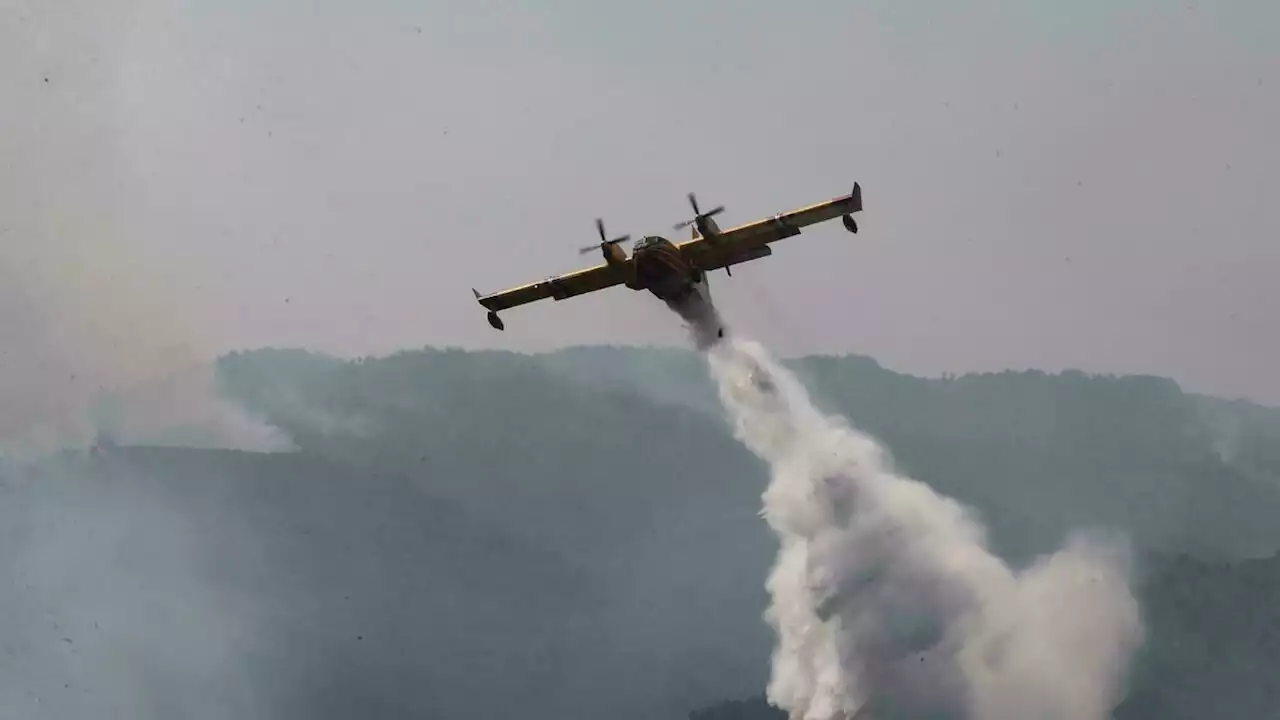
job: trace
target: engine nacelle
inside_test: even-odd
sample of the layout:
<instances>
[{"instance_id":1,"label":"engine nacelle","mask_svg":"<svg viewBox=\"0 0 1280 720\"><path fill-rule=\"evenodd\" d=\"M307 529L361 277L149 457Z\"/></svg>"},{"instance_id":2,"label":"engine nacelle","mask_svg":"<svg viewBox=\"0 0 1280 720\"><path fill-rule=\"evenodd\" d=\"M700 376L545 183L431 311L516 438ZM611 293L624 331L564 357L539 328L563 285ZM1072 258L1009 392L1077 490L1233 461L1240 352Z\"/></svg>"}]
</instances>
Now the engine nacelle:
<instances>
[{"instance_id":1,"label":"engine nacelle","mask_svg":"<svg viewBox=\"0 0 1280 720\"><path fill-rule=\"evenodd\" d=\"M618 266L625 265L628 259L626 252L615 243L607 243L602 245L602 254L605 262L611 265Z\"/></svg>"}]
</instances>

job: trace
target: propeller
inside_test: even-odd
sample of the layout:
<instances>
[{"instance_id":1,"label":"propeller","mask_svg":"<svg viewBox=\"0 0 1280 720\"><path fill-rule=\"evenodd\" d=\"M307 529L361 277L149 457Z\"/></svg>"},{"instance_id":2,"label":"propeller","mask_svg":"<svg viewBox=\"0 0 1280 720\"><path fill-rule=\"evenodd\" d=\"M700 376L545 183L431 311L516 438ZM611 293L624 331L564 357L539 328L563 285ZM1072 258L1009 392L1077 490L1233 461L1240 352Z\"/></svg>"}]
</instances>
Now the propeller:
<instances>
[{"instance_id":1,"label":"propeller","mask_svg":"<svg viewBox=\"0 0 1280 720\"><path fill-rule=\"evenodd\" d=\"M726 208L722 205L717 207L705 213L700 213L697 203L695 194L691 192L686 195L695 214L695 218L684 221L673 226L673 229L679 230L694 224L698 222L702 219L711 217L720 213Z\"/></svg>"},{"instance_id":2,"label":"propeller","mask_svg":"<svg viewBox=\"0 0 1280 720\"><path fill-rule=\"evenodd\" d=\"M630 235L625 235L611 239L606 239L606 234L604 228L603 220L597 217L596 225L601 241L599 244L585 247L579 250L579 254L586 254L616 243L624 242L630 239Z\"/></svg>"}]
</instances>

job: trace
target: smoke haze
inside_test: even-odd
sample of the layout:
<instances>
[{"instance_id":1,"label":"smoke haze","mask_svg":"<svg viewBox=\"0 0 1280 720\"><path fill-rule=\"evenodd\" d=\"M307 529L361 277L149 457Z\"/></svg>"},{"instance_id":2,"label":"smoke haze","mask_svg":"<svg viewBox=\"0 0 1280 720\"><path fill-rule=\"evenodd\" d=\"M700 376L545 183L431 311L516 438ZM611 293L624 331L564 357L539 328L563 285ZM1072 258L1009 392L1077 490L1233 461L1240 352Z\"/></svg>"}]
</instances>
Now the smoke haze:
<instances>
[{"instance_id":1,"label":"smoke haze","mask_svg":"<svg viewBox=\"0 0 1280 720\"><path fill-rule=\"evenodd\" d=\"M146 448L57 456L27 471L0 463L0 556L13 583L5 593L3 716L39 718L124 717L350 718L357 717L681 718L726 699L764 696L778 636L761 615L781 600L785 574L766 587L780 540L759 516L770 468L734 438L704 355L595 349L562 358L426 349L352 363L298 351L253 351L220 362L224 387L295 437L299 452L270 454ZM887 440L901 473L981 511L994 551L1018 569L1074 558L1054 553L1073 526L1121 526L1141 556L1144 647L1117 719L1165 718L1173 706L1189 717L1264 718L1276 707L1273 609L1280 561L1231 562L1280 547L1275 523L1277 463L1264 425L1245 421L1240 466L1213 469L1209 438L1187 435L1180 420L1198 401L1160 383L1015 375L955 382L920 382L853 358L798 363L814 402ZM946 602L1004 623L1010 649L1034 649L1035 681L1047 662L1060 663L1062 678L1050 690L1073 691L1075 658L1055 644L1059 635L1024 630L1054 613L1092 644L1109 625L1080 610L1079 596L1058 597L1063 569L1014 573L948 542L927 514L900 525L979 567L994 609L974 612L973 588L950 576L937 584L952 596L910 598L915 618L883 609L890 584L933 587L910 572L933 571L922 553L845 536L815 509L834 514L844 493L859 522L876 507L849 491L844 461L805 460L799 447L805 403L787 399L777 372L756 375L778 439L769 452L821 467L836 483L815 501L770 503L774 523L793 510L806 527L812 592L794 615L820 627L786 636L845 652L830 661L800 645L812 668L839 671L881 710L905 687L947 690L929 700L937 707L971 694L953 642L934 641L925 631L953 624ZM850 623L875 612L894 621L888 641L851 635ZM976 432L1004 433L1010 415L1032 430L1004 445L985 444ZM882 557L880 578L859 586L865 556L848 559L849 546ZM1228 565L1178 559L1189 548L1212 548ZM662 380L688 404L643 393L643 383ZM766 720L785 713L697 714L704 720ZM961 439L940 449L922 441L940 432ZM1095 417L1109 420L1102 433L1073 431ZM864 658L888 657L881 668L854 661L855 640ZM937 501L918 489L905 497L929 509ZM1152 529L1166 521L1187 528L1179 537ZM1043 429L1042 403L1057 425ZM830 449L847 452L837 433Z\"/></svg>"},{"instance_id":2,"label":"smoke haze","mask_svg":"<svg viewBox=\"0 0 1280 720\"><path fill-rule=\"evenodd\" d=\"M109 282L87 283L52 277L55 261L48 254L32 253L18 267L0 256L0 323L5 329L5 346L0 353L0 456L29 458L66 448L84 448L102 437L121 443L274 451L291 449L292 441L277 429L247 415L240 406L218 395L211 360L198 353L192 342L194 327L156 316L166 303L157 297L148 302L134 302ZM147 279L139 279L126 287L144 289Z\"/></svg>"},{"instance_id":3,"label":"smoke haze","mask_svg":"<svg viewBox=\"0 0 1280 720\"><path fill-rule=\"evenodd\" d=\"M0 26L0 79L13 97L0 118L0 294L0 324L5 340L0 352L0 456L35 456L66 447L85 447L102 433L118 441L260 450L285 450L292 444L278 431L263 425L217 395L210 362L217 351L206 313L197 307L200 278L183 238L156 233L152 193L160 183L149 177L138 146L145 136L137 121L145 96L138 72L148 51L147 24L165 18L163 4L146 3L9 3Z\"/></svg>"}]
</instances>

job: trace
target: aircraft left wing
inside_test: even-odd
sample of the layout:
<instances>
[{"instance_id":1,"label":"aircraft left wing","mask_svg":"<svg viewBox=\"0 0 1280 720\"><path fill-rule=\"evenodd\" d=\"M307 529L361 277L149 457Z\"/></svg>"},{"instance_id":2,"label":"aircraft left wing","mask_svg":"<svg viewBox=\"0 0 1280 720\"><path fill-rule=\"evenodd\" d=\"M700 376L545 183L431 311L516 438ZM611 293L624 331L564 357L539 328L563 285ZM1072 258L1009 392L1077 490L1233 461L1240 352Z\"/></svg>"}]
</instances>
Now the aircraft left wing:
<instances>
[{"instance_id":1,"label":"aircraft left wing","mask_svg":"<svg viewBox=\"0 0 1280 720\"><path fill-rule=\"evenodd\" d=\"M861 186L856 182L849 194L718 232L708 237L697 237L677 245L692 263L707 271L771 255L770 243L800 234L801 228L842 216L846 228L851 232L857 233L857 226L851 214L862 210Z\"/></svg>"},{"instance_id":2,"label":"aircraft left wing","mask_svg":"<svg viewBox=\"0 0 1280 720\"><path fill-rule=\"evenodd\" d=\"M484 296L473 289L477 301L488 310L488 322L497 329L502 329L503 323L497 315L499 311L551 297L557 301L607 288L625 282L625 266L617 266L603 263L598 265Z\"/></svg>"}]
</instances>

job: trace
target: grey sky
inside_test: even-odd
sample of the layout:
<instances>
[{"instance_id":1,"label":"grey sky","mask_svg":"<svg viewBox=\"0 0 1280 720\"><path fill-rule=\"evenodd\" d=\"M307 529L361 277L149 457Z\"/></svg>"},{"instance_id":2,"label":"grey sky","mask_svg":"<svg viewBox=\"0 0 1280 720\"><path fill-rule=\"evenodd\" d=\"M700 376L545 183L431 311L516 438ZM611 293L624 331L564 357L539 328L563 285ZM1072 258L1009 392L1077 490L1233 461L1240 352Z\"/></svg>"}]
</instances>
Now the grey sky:
<instances>
[{"instance_id":1,"label":"grey sky","mask_svg":"<svg viewBox=\"0 0 1280 720\"><path fill-rule=\"evenodd\" d=\"M725 225L840 194L860 180L867 207L857 237L833 224L779 244L772 258L712 278L713 294L731 322L786 353L848 351L873 355L896 370L927 373L1028 367L1167 374L1192 389L1280 403L1280 339L1273 316L1280 303L1275 127L1280 127L1280 6L1273 2L847 3L514 3L296 2L0 2L0 270L6 278L0 319L24 328L3 367L38 368L54 382L87 363L107 382L128 382L166 364L244 347L300 345L350 355L431 344L541 349L569 343L683 343L677 320L651 297L622 290L509 311L505 335L490 330L469 288L491 291L579 267L598 214L612 233L663 233L686 216L685 191L695 190L705 204L726 204Z\"/></svg>"}]
</instances>

